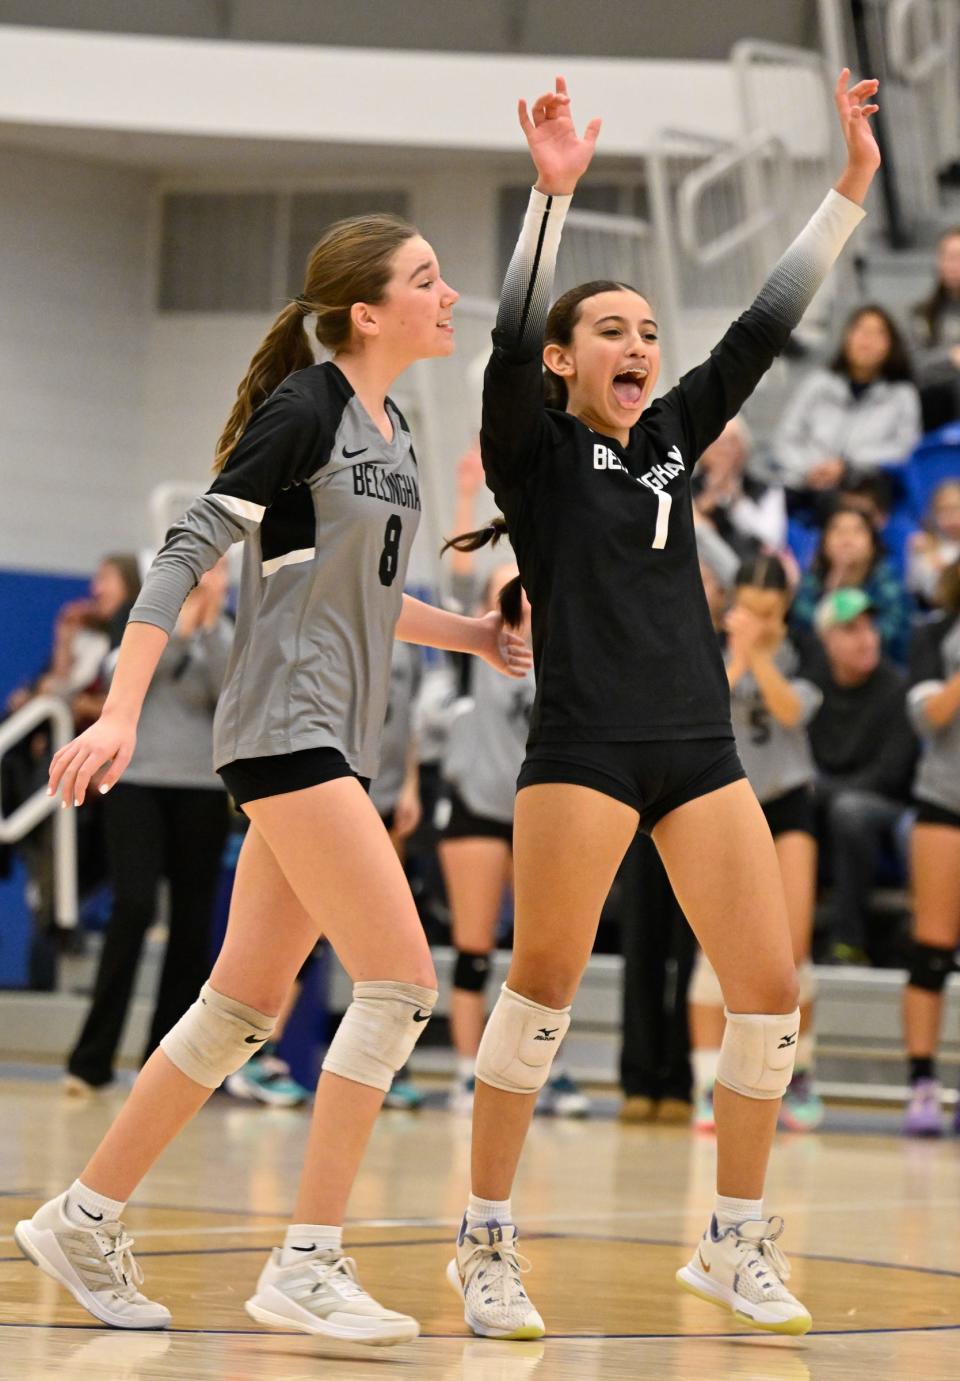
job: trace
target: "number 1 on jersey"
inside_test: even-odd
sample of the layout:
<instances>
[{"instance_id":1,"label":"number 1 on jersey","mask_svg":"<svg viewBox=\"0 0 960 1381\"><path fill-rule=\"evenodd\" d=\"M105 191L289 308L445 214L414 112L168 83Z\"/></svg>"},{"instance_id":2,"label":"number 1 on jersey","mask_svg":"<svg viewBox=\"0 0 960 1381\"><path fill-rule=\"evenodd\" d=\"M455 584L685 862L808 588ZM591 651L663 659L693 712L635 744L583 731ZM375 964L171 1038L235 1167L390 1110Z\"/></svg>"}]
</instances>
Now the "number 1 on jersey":
<instances>
[{"instance_id":1,"label":"number 1 on jersey","mask_svg":"<svg viewBox=\"0 0 960 1381\"><path fill-rule=\"evenodd\" d=\"M666 490L660 489L657 493L658 506L655 532L652 544L653 549L665 549L667 538L670 514L672 503L672 497Z\"/></svg>"},{"instance_id":2,"label":"number 1 on jersey","mask_svg":"<svg viewBox=\"0 0 960 1381\"><path fill-rule=\"evenodd\" d=\"M379 563L379 577L381 584L387 587L391 586L396 576L399 564L399 545L402 532L402 519L398 516L393 514L387 521L384 537L384 544Z\"/></svg>"}]
</instances>

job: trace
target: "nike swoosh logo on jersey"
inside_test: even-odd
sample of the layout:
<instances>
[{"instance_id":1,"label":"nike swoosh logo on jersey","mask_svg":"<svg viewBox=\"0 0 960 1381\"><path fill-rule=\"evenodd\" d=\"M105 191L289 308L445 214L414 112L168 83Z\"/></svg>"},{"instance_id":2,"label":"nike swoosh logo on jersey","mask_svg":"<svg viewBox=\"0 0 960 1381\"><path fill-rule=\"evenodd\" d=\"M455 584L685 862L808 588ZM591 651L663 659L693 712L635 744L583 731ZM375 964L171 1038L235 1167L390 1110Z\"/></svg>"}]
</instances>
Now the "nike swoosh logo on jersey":
<instances>
[{"instance_id":1,"label":"nike swoosh logo on jersey","mask_svg":"<svg viewBox=\"0 0 960 1381\"><path fill-rule=\"evenodd\" d=\"M351 459L364 453L369 449L365 447L355 451L349 451L345 446L342 451L343 457L347 459Z\"/></svg>"},{"instance_id":2,"label":"nike swoosh logo on jersey","mask_svg":"<svg viewBox=\"0 0 960 1381\"><path fill-rule=\"evenodd\" d=\"M416 1022L424 1022L429 1020L432 1012L423 1013L418 1009L413 1016L413 1020Z\"/></svg>"}]
</instances>

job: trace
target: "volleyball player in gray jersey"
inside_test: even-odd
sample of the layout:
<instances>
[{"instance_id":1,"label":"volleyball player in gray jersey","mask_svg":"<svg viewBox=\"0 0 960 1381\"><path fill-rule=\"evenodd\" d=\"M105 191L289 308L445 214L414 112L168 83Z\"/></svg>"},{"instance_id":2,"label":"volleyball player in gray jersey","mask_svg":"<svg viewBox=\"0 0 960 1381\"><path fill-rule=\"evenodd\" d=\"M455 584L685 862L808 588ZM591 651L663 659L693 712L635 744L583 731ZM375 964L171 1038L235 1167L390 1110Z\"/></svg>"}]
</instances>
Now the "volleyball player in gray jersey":
<instances>
[{"instance_id":1,"label":"volleyball player in gray jersey","mask_svg":"<svg viewBox=\"0 0 960 1381\"><path fill-rule=\"evenodd\" d=\"M731 718L739 756L773 836L781 875L799 983L800 1030L794 1073L780 1108L780 1125L794 1131L814 1130L823 1119L823 1106L812 1087L815 981L810 956L815 903L817 856L812 792L815 770L806 728L823 700L818 688L798 674L800 657L785 632L790 595L785 568L777 556L760 555L742 564L737 574L734 606L727 617L726 669L731 692ZM693 1125L699 1130L714 1130L713 1093L724 1030L723 996L715 972L701 950L695 965L688 996L696 1102Z\"/></svg>"},{"instance_id":2,"label":"volleyball player in gray jersey","mask_svg":"<svg viewBox=\"0 0 960 1381\"><path fill-rule=\"evenodd\" d=\"M935 1065L940 1039L944 985L956 965L956 953L960 940L960 563L954 563L941 577L938 594L943 615L918 629L911 651L908 711L923 744L913 790L918 809L911 842L911 873L913 897L913 952L904 1001L904 1027L910 1066L911 1095L904 1128L911 1135L939 1135L943 1130L940 1089ZM960 1102L954 1117L954 1130L960 1134Z\"/></svg>"},{"instance_id":3,"label":"volleyball player in gray jersey","mask_svg":"<svg viewBox=\"0 0 960 1381\"><path fill-rule=\"evenodd\" d=\"M50 790L62 789L65 805L81 805L89 789L109 790L131 759L144 694L187 594L232 542L245 540L244 566L235 642L216 724L215 763L250 824L239 859L225 944L198 999L146 1063L123 1109L75 1184L15 1228L20 1248L100 1320L117 1327L165 1327L170 1313L136 1289L142 1277L121 1219L127 1198L163 1150L221 1082L269 1039L284 997L322 930L355 982L353 998L324 1059L293 1223L265 1266L246 1312L260 1322L364 1343L395 1343L417 1335L416 1320L383 1308L362 1289L340 1243L347 1198L384 1094L428 1021L437 996L433 963L400 863L364 786L376 771L394 638L477 654L504 671L525 674L530 660L521 638L505 634L497 617L465 619L430 608L401 594L420 505L416 464L405 423L386 390L414 360L450 354L455 293L442 279L433 250L413 228L393 217L373 215L333 226L310 254L304 294L280 313L251 364L218 447L216 481L171 531L131 616L101 720L54 756ZM310 314L333 360L316 366L303 323Z\"/></svg>"}]
</instances>

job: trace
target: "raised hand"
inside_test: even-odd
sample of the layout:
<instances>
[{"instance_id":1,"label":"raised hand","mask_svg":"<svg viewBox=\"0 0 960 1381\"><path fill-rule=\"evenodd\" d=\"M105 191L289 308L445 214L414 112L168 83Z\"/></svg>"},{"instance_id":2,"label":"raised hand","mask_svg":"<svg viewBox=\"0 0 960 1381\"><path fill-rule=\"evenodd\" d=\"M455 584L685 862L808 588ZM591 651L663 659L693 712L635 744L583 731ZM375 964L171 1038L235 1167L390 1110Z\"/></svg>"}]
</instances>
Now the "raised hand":
<instances>
[{"instance_id":1,"label":"raised hand","mask_svg":"<svg viewBox=\"0 0 960 1381\"><path fill-rule=\"evenodd\" d=\"M578 136L573 122L565 79L557 76L555 91L540 96L533 105L532 118L525 101L521 99L518 104L519 119L538 173L537 189L547 195L567 195L573 192L578 181L592 160L601 126L601 119L594 119L587 126L582 137Z\"/></svg>"},{"instance_id":2,"label":"raised hand","mask_svg":"<svg viewBox=\"0 0 960 1381\"><path fill-rule=\"evenodd\" d=\"M851 72L845 67L839 75L835 89L834 98L848 155L847 167L836 185L838 191L855 201L862 202L871 181L881 162L881 154L868 118L880 109L873 101L880 84L876 79L864 79L849 87Z\"/></svg>"}]
</instances>

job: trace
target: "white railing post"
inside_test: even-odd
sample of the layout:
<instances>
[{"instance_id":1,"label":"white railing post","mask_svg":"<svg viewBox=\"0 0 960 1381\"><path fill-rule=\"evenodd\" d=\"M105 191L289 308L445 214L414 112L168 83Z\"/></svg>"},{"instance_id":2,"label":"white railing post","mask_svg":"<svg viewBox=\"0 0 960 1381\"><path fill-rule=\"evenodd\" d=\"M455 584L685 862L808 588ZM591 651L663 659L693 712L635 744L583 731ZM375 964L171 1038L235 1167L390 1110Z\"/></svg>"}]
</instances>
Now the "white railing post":
<instances>
[{"instance_id":1,"label":"white railing post","mask_svg":"<svg viewBox=\"0 0 960 1381\"><path fill-rule=\"evenodd\" d=\"M76 847L76 819L74 810L61 810L58 798L48 796L44 783L10 815L6 816L0 799L0 843L17 843L53 813L53 865L55 922L63 929L74 929L78 922ZM39 725L47 722L51 723L53 748L56 752L72 738L74 730L73 717L67 703L54 696L40 696L29 702L0 726L0 759Z\"/></svg>"}]
</instances>

